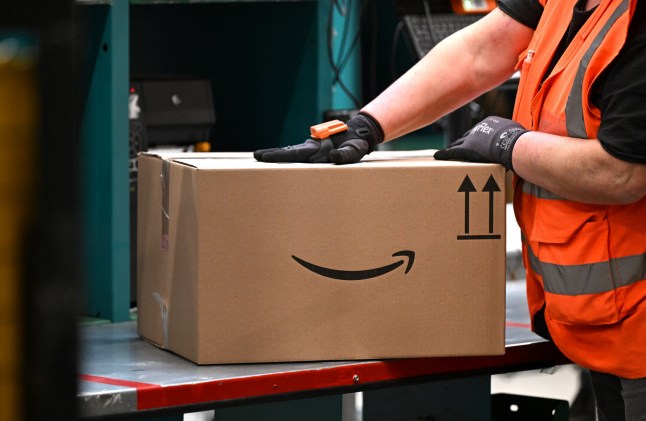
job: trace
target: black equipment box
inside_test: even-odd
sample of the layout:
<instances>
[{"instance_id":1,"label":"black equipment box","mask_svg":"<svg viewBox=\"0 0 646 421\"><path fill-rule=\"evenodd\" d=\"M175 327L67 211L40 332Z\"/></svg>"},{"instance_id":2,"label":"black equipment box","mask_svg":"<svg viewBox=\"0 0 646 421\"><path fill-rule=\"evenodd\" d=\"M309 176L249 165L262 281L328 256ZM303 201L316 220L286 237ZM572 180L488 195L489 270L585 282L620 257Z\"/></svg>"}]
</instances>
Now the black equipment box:
<instances>
[{"instance_id":1,"label":"black equipment box","mask_svg":"<svg viewBox=\"0 0 646 421\"><path fill-rule=\"evenodd\" d=\"M131 124L131 131L139 130L140 137L138 151L142 151L161 146L169 145L176 146L190 145L201 142L209 141L210 133L215 121L215 113L213 104L211 82L207 79L178 78L161 78L133 79L130 86L129 105L129 115L131 123L136 122L141 124Z\"/></svg>"}]
</instances>

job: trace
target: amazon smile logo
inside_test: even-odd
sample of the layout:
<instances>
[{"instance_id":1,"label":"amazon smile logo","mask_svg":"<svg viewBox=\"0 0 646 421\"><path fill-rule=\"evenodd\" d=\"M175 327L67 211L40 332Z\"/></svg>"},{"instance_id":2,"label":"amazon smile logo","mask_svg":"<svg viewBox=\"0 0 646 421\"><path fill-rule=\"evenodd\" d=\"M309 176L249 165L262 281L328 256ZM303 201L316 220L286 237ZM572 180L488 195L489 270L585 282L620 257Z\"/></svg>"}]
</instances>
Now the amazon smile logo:
<instances>
[{"instance_id":1,"label":"amazon smile logo","mask_svg":"<svg viewBox=\"0 0 646 421\"><path fill-rule=\"evenodd\" d=\"M381 267L362 270L343 270L324 267L306 261L294 255L291 256L294 260L307 269L319 275L333 279L350 281L363 280L369 279L384 275L396 269L401 266L407 261L406 269L404 273L407 274L413 266L415 255L415 251L403 250L393 254L392 257L405 257L395 262Z\"/></svg>"}]
</instances>

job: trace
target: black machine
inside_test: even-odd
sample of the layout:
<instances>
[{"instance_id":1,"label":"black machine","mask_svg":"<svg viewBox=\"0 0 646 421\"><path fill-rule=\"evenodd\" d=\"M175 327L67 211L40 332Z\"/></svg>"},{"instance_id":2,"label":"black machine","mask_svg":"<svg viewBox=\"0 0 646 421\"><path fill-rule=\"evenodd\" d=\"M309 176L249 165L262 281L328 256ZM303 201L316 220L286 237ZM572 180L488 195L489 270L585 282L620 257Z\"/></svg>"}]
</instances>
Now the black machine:
<instances>
[{"instance_id":1,"label":"black machine","mask_svg":"<svg viewBox=\"0 0 646 421\"><path fill-rule=\"evenodd\" d=\"M443 39L457 31L477 21L496 6L495 1L491 0L397 0L396 5L397 13L402 19L407 39L416 59L421 59L432 48Z\"/></svg>"},{"instance_id":2,"label":"black machine","mask_svg":"<svg viewBox=\"0 0 646 421\"><path fill-rule=\"evenodd\" d=\"M141 78L131 80L129 96L130 148L130 179L131 183L137 179L136 157L138 153L162 147L175 147L187 150L204 150L210 143L211 130L215 123L215 113L213 104L211 83L208 79L188 78L163 78Z\"/></svg>"},{"instance_id":3,"label":"black machine","mask_svg":"<svg viewBox=\"0 0 646 421\"><path fill-rule=\"evenodd\" d=\"M132 80L130 85L129 106L129 114L131 123L131 130L135 135L142 134L143 150L160 146L185 146L209 140L210 132L215 122L215 114L213 104L211 82L207 79L179 78L149 78Z\"/></svg>"},{"instance_id":4,"label":"black machine","mask_svg":"<svg viewBox=\"0 0 646 421\"><path fill-rule=\"evenodd\" d=\"M438 43L445 38L463 28L479 20L484 15L480 14L468 14L440 13L436 14L408 14L403 16L403 20L410 45L419 60L423 57Z\"/></svg>"},{"instance_id":5,"label":"black machine","mask_svg":"<svg viewBox=\"0 0 646 421\"><path fill-rule=\"evenodd\" d=\"M136 302L136 249L137 191L137 156L139 152L165 148L172 148L185 151L210 151L211 132L216 120L214 108L211 83L208 79L183 77L149 77L132 79L130 85L128 110L130 126L129 141L130 219L131 259L131 303Z\"/></svg>"},{"instance_id":6,"label":"black machine","mask_svg":"<svg viewBox=\"0 0 646 421\"><path fill-rule=\"evenodd\" d=\"M496 7L496 0L396 0L396 10L401 19L402 28L414 62L420 60L440 41L463 28L476 22ZM479 118L480 111L483 107L477 100L455 111L441 121L446 133L446 143L448 144L460 138ZM517 80L511 80L496 90L496 95L503 96L501 91L515 91ZM498 102L506 103L506 98Z\"/></svg>"}]
</instances>

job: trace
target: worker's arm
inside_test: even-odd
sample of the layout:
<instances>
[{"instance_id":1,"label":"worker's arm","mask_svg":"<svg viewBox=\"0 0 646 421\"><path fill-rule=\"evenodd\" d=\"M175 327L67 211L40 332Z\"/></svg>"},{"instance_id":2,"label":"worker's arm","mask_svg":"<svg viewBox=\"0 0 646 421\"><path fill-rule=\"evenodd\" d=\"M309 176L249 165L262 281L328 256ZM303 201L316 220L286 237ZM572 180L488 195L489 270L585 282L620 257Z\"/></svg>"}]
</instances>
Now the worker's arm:
<instances>
[{"instance_id":1,"label":"worker's arm","mask_svg":"<svg viewBox=\"0 0 646 421\"><path fill-rule=\"evenodd\" d=\"M519 23L500 10L496 9L479 21L447 38L430 51L427 55L362 110L375 118L380 124L385 136L385 141L391 140L427 125L431 123L506 81L512 75L520 53L526 48L534 31Z\"/></svg>"},{"instance_id":2,"label":"worker's arm","mask_svg":"<svg viewBox=\"0 0 646 421\"><path fill-rule=\"evenodd\" d=\"M528 132L520 136L513 147L512 158L514 171L521 177L562 197L579 202L603 204L625 204L635 202L646 195L646 164L633 163L617 159L604 150L599 141L570 138L537 132Z\"/></svg>"},{"instance_id":3,"label":"worker's arm","mask_svg":"<svg viewBox=\"0 0 646 421\"><path fill-rule=\"evenodd\" d=\"M480 21L448 38L364 109L378 120L387 141L431 123L445 114L503 82L511 75L518 56L526 47L533 32L497 9ZM484 161L505 163L521 177L567 199L589 203L630 203L646 196L646 165L617 159L604 150L599 141L574 139L536 132L524 132L510 145L500 142L485 145L473 133L464 139L467 143L453 148L445 159L470 159L464 156L454 155L474 152L486 156ZM514 122L503 120L501 130L510 130ZM452 63L443 65L437 63Z\"/></svg>"},{"instance_id":4,"label":"worker's arm","mask_svg":"<svg viewBox=\"0 0 646 421\"><path fill-rule=\"evenodd\" d=\"M371 152L379 143L396 138L431 123L506 81L512 75L520 53L526 48L534 31L519 23L498 9L496 9L474 24L452 35L441 42L410 70L375 99L361 110L360 114L349 120L343 131L332 133L327 137L316 130L312 132L313 138L301 144L282 148L262 149L254 152L256 160L267 162L331 162L342 164L358 162L364 155Z\"/></svg>"},{"instance_id":5,"label":"worker's arm","mask_svg":"<svg viewBox=\"0 0 646 421\"><path fill-rule=\"evenodd\" d=\"M578 202L601 204L627 204L637 201L646 195L646 164L634 163L616 158L606 151L598 139L578 139L527 130L515 121L490 115L449 147L435 153L435 158L498 163L515 172L522 178L544 188L561 197Z\"/></svg>"}]
</instances>

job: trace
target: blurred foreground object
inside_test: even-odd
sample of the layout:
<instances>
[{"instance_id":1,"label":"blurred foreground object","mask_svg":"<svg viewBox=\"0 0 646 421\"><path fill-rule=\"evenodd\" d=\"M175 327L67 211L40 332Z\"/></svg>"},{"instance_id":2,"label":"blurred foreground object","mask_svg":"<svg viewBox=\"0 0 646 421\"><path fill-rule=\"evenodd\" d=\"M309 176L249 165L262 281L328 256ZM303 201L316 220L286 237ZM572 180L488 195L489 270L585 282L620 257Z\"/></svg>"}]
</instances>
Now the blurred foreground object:
<instances>
[{"instance_id":1,"label":"blurred foreground object","mask_svg":"<svg viewBox=\"0 0 646 421\"><path fill-rule=\"evenodd\" d=\"M0 345L0 420L15 420L24 419L20 408L22 375L20 368L25 363L22 359L23 321L20 315L22 300L21 281L24 277L22 262L26 229L33 221L36 189L37 165L37 136L39 105L38 101L35 48L28 36L16 33L0 35L0 191L2 197L0 201Z\"/></svg>"}]
</instances>

